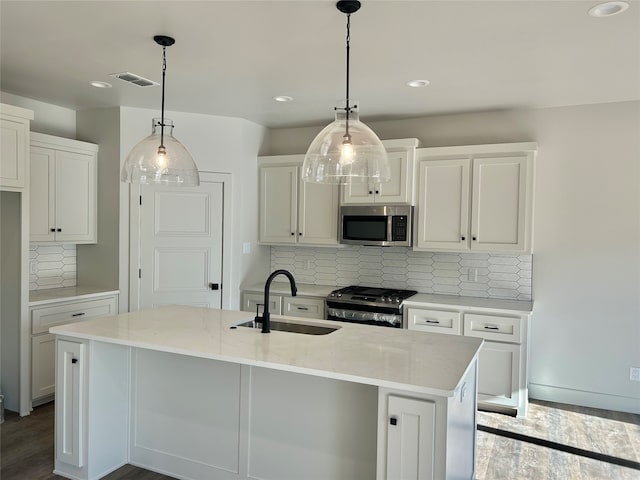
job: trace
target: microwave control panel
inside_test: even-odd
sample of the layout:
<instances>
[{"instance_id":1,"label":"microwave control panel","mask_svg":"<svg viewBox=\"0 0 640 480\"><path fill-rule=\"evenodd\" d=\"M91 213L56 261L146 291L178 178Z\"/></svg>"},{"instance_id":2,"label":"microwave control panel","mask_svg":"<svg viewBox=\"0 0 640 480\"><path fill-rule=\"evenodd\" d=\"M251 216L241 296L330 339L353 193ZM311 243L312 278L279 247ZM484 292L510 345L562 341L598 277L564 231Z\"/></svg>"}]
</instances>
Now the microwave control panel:
<instances>
[{"instance_id":1,"label":"microwave control panel","mask_svg":"<svg viewBox=\"0 0 640 480\"><path fill-rule=\"evenodd\" d=\"M398 215L400 216L392 216L392 241L407 241L407 216Z\"/></svg>"}]
</instances>

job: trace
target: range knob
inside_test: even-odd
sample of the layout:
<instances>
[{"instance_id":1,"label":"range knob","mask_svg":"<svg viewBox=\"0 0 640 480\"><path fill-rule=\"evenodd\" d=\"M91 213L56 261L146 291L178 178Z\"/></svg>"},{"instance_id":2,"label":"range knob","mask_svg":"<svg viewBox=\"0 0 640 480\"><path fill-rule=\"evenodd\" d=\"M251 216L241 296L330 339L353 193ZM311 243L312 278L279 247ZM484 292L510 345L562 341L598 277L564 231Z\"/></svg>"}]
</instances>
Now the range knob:
<instances>
[{"instance_id":1,"label":"range knob","mask_svg":"<svg viewBox=\"0 0 640 480\"><path fill-rule=\"evenodd\" d=\"M394 299L395 303L399 304L401 301L401 299L400 298L396 296Z\"/></svg>"},{"instance_id":2,"label":"range knob","mask_svg":"<svg viewBox=\"0 0 640 480\"><path fill-rule=\"evenodd\" d=\"M342 297L342 294L340 293L335 294L338 296L336 297Z\"/></svg>"}]
</instances>

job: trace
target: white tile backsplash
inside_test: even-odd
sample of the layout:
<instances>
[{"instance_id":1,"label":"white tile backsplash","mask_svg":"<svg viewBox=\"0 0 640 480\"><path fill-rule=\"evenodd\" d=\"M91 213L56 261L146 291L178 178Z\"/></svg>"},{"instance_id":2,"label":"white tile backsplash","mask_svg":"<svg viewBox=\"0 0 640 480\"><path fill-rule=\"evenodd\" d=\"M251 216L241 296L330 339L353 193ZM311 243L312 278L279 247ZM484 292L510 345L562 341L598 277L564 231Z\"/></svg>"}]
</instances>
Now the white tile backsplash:
<instances>
[{"instance_id":1,"label":"white tile backsplash","mask_svg":"<svg viewBox=\"0 0 640 480\"><path fill-rule=\"evenodd\" d=\"M29 252L30 274L30 279L29 290L36 290L65 287L72 286L76 286L76 244L62 244L58 245L42 244L31 244Z\"/></svg>"},{"instance_id":2,"label":"white tile backsplash","mask_svg":"<svg viewBox=\"0 0 640 480\"><path fill-rule=\"evenodd\" d=\"M505 299L532 300L532 255L509 255L501 254L416 252L406 247L378 247L346 246L342 248L320 248L293 246L273 246L271 250L271 270L282 268L289 270L300 283L335 286L346 286L352 284L416 290L421 293L438 293L465 296Z\"/></svg>"}]
</instances>

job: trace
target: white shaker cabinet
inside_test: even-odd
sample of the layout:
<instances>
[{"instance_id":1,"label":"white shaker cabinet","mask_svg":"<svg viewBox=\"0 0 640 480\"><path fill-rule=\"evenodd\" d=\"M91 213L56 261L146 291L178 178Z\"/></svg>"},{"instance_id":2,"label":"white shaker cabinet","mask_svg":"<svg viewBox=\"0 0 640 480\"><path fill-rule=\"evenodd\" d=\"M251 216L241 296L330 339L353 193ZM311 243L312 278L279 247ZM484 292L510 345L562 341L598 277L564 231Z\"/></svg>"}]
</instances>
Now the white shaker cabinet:
<instances>
[{"instance_id":1,"label":"white shaker cabinet","mask_svg":"<svg viewBox=\"0 0 640 480\"><path fill-rule=\"evenodd\" d=\"M0 188L11 190L21 190L27 186L27 163L29 147L30 122L35 117L32 111L0 103Z\"/></svg>"},{"instance_id":2,"label":"white shaker cabinet","mask_svg":"<svg viewBox=\"0 0 640 480\"><path fill-rule=\"evenodd\" d=\"M97 145L32 132L31 138L30 241L38 242L97 243L97 186Z\"/></svg>"},{"instance_id":3,"label":"white shaker cabinet","mask_svg":"<svg viewBox=\"0 0 640 480\"><path fill-rule=\"evenodd\" d=\"M537 146L533 143L521 143L456 147L427 148L418 150L418 207L415 216L417 224L414 250L437 251L462 251L467 250L493 252L528 253L532 252L534 165Z\"/></svg>"},{"instance_id":4,"label":"white shaker cabinet","mask_svg":"<svg viewBox=\"0 0 640 480\"><path fill-rule=\"evenodd\" d=\"M526 416L528 405L528 372L527 368L528 336L530 313L507 310L436 304L420 304L416 302L405 307L405 315L408 329L420 331L477 337L485 340L479 355L478 366L478 401L484 409L515 411L518 416Z\"/></svg>"},{"instance_id":5,"label":"white shaker cabinet","mask_svg":"<svg viewBox=\"0 0 640 480\"><path fill-rule=\"evenodd\" d=\"M98 295L94 298L79 300L67 300L52 301L45 304L30 307L31 327L31 396L33 405L38 405L51 400L55 392L54 350L55 342L55 335L48 333L50 327L59 325L73 323L97 317L117 314L118 308L118 298L116 294Z\"/></svg>"},{"instance_id":6,"label":"white shaker cabinet","mask_svg":"<svg viewBox=\"0 0 640 480\"><path fill-rule=\"evenodd\" d=\"M289 155L291 156L259 157L259 179L260 183L259 212L259 241L264 244L338 245L337 231L338 223L339 189L334 185L308 183L301 180L301 167L304 155Z\"/></svg>"},{"instance_id":7,"label":"white shaker cabinet","mask_svg":"<svg viewBox=\"0 0 640 480\"><path fill-rule=\"evenodd\" d=\"M378 203L385 204L389 203L414 205L414 161L416 148L420 145L418 139L400 139L398 140L388 140L382 142L387 151L391 177L390 182L374 183L354 182L343 187L342 192L342 204L367 204Z\"/></svg>"}]
</instances>

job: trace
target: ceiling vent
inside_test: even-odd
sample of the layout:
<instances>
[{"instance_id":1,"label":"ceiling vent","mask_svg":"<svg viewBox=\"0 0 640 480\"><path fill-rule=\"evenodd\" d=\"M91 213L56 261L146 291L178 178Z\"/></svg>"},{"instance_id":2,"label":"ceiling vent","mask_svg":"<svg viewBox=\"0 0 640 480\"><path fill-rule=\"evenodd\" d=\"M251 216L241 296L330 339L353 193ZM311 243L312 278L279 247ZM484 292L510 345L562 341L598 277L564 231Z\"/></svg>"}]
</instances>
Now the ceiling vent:
<instances>
[{"instance_id":1,"label":"ceiling vent","mask_svg":"<svg viewBox=\"0 0 640 480\"><path fill-rule=\"evenodd\" d=\"M120 73L115 73L108 75L110 76L132 84L136 85L140 87L148 87L160 85L158 83L135 74L128 72L122 72Z\"/></svg>"}]
</instances>

